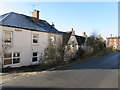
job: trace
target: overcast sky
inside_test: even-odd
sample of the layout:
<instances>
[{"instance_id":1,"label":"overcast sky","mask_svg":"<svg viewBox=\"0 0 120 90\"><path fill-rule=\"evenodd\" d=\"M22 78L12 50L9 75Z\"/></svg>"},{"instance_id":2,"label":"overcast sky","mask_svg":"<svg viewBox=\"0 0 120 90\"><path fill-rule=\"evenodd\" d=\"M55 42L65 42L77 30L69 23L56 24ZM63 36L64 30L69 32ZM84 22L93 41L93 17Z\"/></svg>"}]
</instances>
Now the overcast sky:
<instances>
[{"instance_id":1,"label":"overcast sky","mask_svg":"<svg viewBox=\"0 0 120 90\"><path fill-rule=\"evenodd\" d=\"M3 2L5 3L0 3L0 15L10 12L14 12L31 16L31 12L33 12L33 3L34 5L34 9L36 9L40 11L40 19L44 19L45 20L51 24L53 21L55 24L55 26L58 30L63 31L70 31L73 27L77 35L82 35L80 34L84 31L89 35L93 32L97 32L97 33L102 35L104 38L110 36L110 34L113 34L113 36L117 36L118 32L118 3L116 2L8 2Z\"/></svg>"}]
</instances>

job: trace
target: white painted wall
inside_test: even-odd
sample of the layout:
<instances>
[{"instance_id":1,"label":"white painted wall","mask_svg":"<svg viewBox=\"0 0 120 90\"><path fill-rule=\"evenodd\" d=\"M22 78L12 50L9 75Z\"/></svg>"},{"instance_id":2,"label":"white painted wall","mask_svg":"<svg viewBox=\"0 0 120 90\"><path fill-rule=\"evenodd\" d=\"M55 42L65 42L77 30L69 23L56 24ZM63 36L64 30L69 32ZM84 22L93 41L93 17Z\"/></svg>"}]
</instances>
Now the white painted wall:
<instances>
[{"instance_id":1,"label":"white painted wall","mask_svg":"<svg viewBox=\"0 0 120 90\"><path fill-rule=\"evenodd\" d=\"M78 44L78 43L75 36L71 36L69 40L68 39L68 44L72 44L72 41L76 42L73 44Z\"/></svg>"},{"instance_id":2,"label":"white painted wall","mask_svg":"<svg viewBox=\"0 0 120 90\"><path fill-rule=\"evenodd\" d=\"M13 31L13 43L12 47L8 50L6 51L9 52L20 52L21 57L20 58L20 63L16 64L9 65L9 66L14 67L26 66L36 64L38 64L38 62L34 63L32 61L32 52L38 52L39 57L38 55L39 59L41 55L41 52L42 54L44 50L48 45L48 35L52 33L41 32L37 31L33 31L22 29L17 28L7 27L4 26L2 30L0 30L0 36L2 36L1 33L3 30L8 30ZM33 45L32 42L32 34L35 33L39 35L38 44L39 45ZM60 37L62 37L62 36L58 34L54 34L57 38ZM15 31L15 29L19 30L23 30L21 31ZM61 45L62 43L62 38L61 39ZM4 66L4 68L6 67L8 66Z\"/></svg>"},{"instance_id":3,"label":"white painted wall","mask_svg":"<svg viewBox=\"0 0 120 90\"><path fill-rule=\"evenodd\" d=\"M75 36L73 34L68 41L67 45L68 43L68 45L65 46L64 60L67 61L71 60L75 55L77 51L79 48L77 40ZM70 49L68 51L68 46ZM71 42L74 41L74 43ZM73 46L74 44L74 48Z\"/></svg>"},{"instance_id":4,"label":"white painted wall","mask_svg":"<svg viewBox=\"0 0 120 90\"><path fill-rule=\"evenodd\" d=\"M2 27L0 27L0 70L2 67Z\"/></svg>"}]
</instances>

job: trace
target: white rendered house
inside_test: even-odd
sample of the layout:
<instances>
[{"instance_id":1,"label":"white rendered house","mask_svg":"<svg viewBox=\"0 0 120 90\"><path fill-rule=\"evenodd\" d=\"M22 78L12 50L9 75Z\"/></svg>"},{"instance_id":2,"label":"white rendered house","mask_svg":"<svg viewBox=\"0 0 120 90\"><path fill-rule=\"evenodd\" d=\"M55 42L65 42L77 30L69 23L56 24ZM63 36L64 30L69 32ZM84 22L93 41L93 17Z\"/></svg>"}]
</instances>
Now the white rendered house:
<instances>
[{"instance_id":1,"label":"white rendered house","mask_svg":"<svg viewBox=\"0 0 120 90\"><path fill-rule=\"evenodd\" d=\"M1 65L3 68L10 67L17 67L33 65L38 64L40 58L42 52L43 54L45 47L46 49L49 44L49 40L55 41L55 46L62 46L62 36L57 29L54 28L54 25L51 25L44 20L39 19L39 11L36 11L36 10L32 13L32 17L21 14L16 13L12 12L5 14L0 16L0 61Z\"/></svg>"},{"instance_id":2,"label":"white rendered house","mask_svg":"<svg viewBox=\"0 0 120 90\"><path fill-rule=\"evenodd\" d=\"M74 31L72 27L72 31L66 32L61 32L63 35L63 41L64 55L64 61L68 61L74 59L75 59L77 51L81 48L83 48L85 43L86 38L83 36L81 36L75 35L75 29Z\"/></svg>"}]
</instances>

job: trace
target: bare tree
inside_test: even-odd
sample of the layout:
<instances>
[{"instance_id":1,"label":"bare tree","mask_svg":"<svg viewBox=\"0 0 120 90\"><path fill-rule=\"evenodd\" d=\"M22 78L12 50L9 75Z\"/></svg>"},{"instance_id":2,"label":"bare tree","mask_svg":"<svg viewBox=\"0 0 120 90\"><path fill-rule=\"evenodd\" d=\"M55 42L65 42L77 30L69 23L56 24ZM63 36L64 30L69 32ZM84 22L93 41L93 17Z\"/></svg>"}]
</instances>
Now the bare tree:
<instances>
[{"instance_id":1,"label":"bare tree","mask_svg":"<svg viewBox=\"0 0 120 90\"><path fill-rule=\"evenodd\" d=\"M91 33L90 37L87 37L87 39L85 43L85 47L86 53L90 53L95 52L99 50L103 50L104 47L105 49L106 44L105 46L105 41L100 34L99 34L95 31Z\"/></svg>"}]
</instances>

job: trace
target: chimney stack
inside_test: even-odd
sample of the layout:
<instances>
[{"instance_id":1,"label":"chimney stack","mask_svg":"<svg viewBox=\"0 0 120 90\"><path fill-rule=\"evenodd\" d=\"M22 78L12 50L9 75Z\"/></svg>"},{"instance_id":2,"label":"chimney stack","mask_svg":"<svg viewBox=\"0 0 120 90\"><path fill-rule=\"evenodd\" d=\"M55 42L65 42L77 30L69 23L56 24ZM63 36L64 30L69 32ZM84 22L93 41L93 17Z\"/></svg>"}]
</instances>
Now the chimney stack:
<instances>
[{"instance_id":1,"label":"chimney stack","mask_svg":"<svg viewBox=\"0 0 120 90\"><path fill-rule=\"evenodd\" d=\"M52 27L55 27L55 25L53 21L52 23Z\"/></svg>"},{"instance_id":2,"label":"chimney stack","mask_svg":"<svg viewBox=\"0 0 120 90\"><path fill-rule=\"evenodd\" d=\"M72 35L75 35L75 31L72 27Z\"/></svg>"},{"instance_id":3,"label":"chimney stack","mask_svg":"<svg viewBox=\"0 0 120 90\"><path fill-rule=\"evenodd\" d=\"M39 11L38 10L34 10L34 12L32 12L32 17L37 19L38 21L39 19Z\"/></svg>"},{"instance_id":4,"label":"chimney stack","mask_svg":"<svg viewBox=\"0 0 120 90\"><path fill-rule=\"evenodd\" d=\"M82 32L82 36L87 37L86 32Z\"/></svg>"},{"instance_id":5,"label":"chimney stack","mask_svg":"<svg viewBox=\"0 0 120 90\"><path fill-rule=\"evenodd\" d=\"M82 36L85 36L87 34L84 32L82 32Z\"/></svg>"},{"instance_id":6,"label":"chimney stack","mask_svg":"<svg viewBox=\"0 0 120 90\"><path fill-rule=\"evenodd\" d=\"M72 30L73 32L73 27Z\"/></svg>"}]
</instances>

